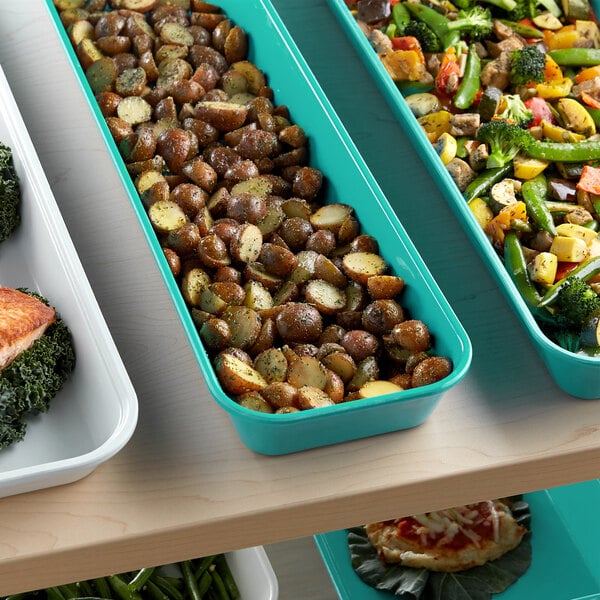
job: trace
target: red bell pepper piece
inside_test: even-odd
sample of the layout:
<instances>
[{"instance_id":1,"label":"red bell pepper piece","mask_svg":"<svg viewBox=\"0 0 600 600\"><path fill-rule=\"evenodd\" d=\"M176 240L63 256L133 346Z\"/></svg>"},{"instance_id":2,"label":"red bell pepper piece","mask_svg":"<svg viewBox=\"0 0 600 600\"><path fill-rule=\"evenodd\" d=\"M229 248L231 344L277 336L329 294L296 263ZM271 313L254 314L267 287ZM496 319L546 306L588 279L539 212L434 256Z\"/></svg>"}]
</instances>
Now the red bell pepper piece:
<instances>
[{"instance_id":1,"label":"red bell pepper piece","mask_svg":"<svg viewBox=\"0 0 600 600\"><path fill-rule=\"evenodd\" d=\"M559 262L558 264L556 273L554 281L557 282L564 278L572 271L582 263L576 262Z\"/></svg>"},{"instance_id":2,"label":"red bell pepper piece","mask_svg":"<svg viewBox=\"0 0 600 600\"><path fill-rule=\"evenodd\" d=\"M555 122L554 116L545 99L538 96L527 99L524 103L527 108L533 112L533 118L528 127L538 126L543 121L551 123Z\"/></svg>"},{"instance_id":3,"label":"red bell pepper piece","mask_svg":"<svg viewBox=\"0 0 600 600\"><path fill-rule=\"evenodd\" d=\"M584 165L580 178L576 186L578 190L584 191L594 195L600 195L600 167L593 167L589 165Z\"/></svg>"},{"instance_id":4,"label":"red bell pepper piece","mask_svg":"<svg viewBox=\"0 0 600 600\"><path fill-rule=\"evenodd\" d=\"M458 89L460 82L460 67L455 48L453 47L448 49L444 55L441 66L435 80L435 87L441 92L448 95L453 95Z\"/></svg>"}]
</instances>

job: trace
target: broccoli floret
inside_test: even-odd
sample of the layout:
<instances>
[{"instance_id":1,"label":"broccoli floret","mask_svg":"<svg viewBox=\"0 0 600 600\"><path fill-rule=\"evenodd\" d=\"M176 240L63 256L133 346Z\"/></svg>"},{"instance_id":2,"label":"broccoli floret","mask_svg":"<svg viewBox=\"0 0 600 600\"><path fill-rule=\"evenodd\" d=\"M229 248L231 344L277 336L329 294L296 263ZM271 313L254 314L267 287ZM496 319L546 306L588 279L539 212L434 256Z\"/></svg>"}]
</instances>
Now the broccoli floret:
<instances>
[{"instance_id":1,"label":"broccoli floret","mask_svg":"<svg viewBox=\"0 0 600 600\"><path fill-rule=\"evenodd\" d=\"M58 315L56 320L48 327L43 335L0 372L0 449L24 438L26 427L25 420L27 416L47 411L50 402L62 387L75 366L75 353L71 333L62 319ZM47 304L44 298L32 292L23 289L20 290L37 298Z\"/></svg>"},{"instance_id":2,"label":"broccoli floret","mask_svg":"<svg viewBox=\"0 0 600 600\"><path fill-rule=\"evenodd\" d=\"M516 85L525 85L532 82L540 82L544 80L544 70L546 63L546 55L535 45L529 45L513 51L510 55L511 65L511 82Z\"/></svg>"},{"instance_id":3,"label":"broccoli floret","mask_svg":"<svg viewBox=\"0 0 600 600\"><path fill-rule=\"evenodd\" d=\"M411 19L404 29L404 35L415 37L419 42L424 53L431 53L440 52L442 49L442 45L440 40L431 28L421 21L415 19Z\"/></svg>"},{"instance_id":4,"label":"broccoli floret","mask_svg":"<svg viewBox=\"0 0 600 600\"><path fill-rule=\"evenodd\" d=\"M533 112L525 106L524 102L518 94L505 94L503 96L504 110L493 118L502 119L510 123L516 124L521 127L527 127L533 119Z\"/></svg>"},{"instance_id":5,"label":"broccoli floret","mask_svg":"<svg viewBox=\"0 0 600 600\"><path fill-rule=\"evenodd\" d=\"M477 5L470 8L458 11L457 18L447 24L447 28L452 31L459 31L463 34L468 36L472 40L479 40L489 35L493 28L493 22L490 10Z\"/></svg>"},{"instance_id":6,"label":"broccoli floret","mask_svg":"<svg viewBox=\"0 0 600 600\"><path fill-rule=\"evenodd\" d=\"M600 311L600 298L592 288L583 280L574 276L568 276L563 283L559 291L556 299L553 305L556 310L556 317L559 322L567 328L572 328L579 330L589 321L592 316Z\"/></svg>"},{"instance_id":7,"label":"broccoli floret","mask_svg":"<svg viewBox=\"0 0 600 600\"><path fill-rule=\"evenodd\" d=\"M14 165L11 149L0 143L0 242L7 239L20 223L20 203L21 197L19 180Z\"/></svg>"},{"instance_id":8,"label":"broccoli floret","mask_svg":"<svg viewBox=\"0 0 600 600\"><path fill-rule=\"evenodd\" d=\"M534 18L540 11L547 11L557 17L560 17L562 13L561 9L555 0L516 0L516 5L507 15L510 20L517 21L527 18Z\"/></svg>"},{"instance_id":9,"label":"broccoli floret","mask_svg":"<svg viewBox=\"0 0 600 600\"><path fill-rule=\"evenodd\" d=\"M521 149L525 149L533 142L533 137L525 130L519 126L504 120L497 119L482 124L479 128L476 135L477 140L486 143L489 147L489 155L487 163L487 168L496 168L504 166L512 160L518 153Z\"/></svg>"}]
</instances>

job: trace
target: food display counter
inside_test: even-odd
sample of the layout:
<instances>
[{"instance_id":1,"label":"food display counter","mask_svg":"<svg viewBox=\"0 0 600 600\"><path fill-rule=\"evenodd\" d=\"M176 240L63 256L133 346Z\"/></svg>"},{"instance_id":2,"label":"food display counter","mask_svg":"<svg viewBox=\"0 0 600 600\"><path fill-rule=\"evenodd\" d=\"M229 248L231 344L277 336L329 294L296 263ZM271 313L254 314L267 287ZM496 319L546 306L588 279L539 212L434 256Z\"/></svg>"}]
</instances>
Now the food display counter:
<instances>
[{"instance_id":1,"label":"food display counter","mask_svg":"<svg viewBox=\"0 0 600 600\"><path fill-rule=\"evenodd\" d=\"M335 593L309 536L363 522L596 478L600 471L600 404L595 400L576 400L556 386L461 228L323 0L273 2L371 170L469 334L474 347L470 374L446 395L429 419L417 428L275 458L254 453L240 442L227 416L211 398L128 199L41 0L4 0L0 8L0 62L23 116L45 172L98 301L138 395L139 417L136 432L124 449L80 482L0 499L0 595L196 556L264 544L280 581L281 597L334 599Z\"/></svg>"}]
</instances>

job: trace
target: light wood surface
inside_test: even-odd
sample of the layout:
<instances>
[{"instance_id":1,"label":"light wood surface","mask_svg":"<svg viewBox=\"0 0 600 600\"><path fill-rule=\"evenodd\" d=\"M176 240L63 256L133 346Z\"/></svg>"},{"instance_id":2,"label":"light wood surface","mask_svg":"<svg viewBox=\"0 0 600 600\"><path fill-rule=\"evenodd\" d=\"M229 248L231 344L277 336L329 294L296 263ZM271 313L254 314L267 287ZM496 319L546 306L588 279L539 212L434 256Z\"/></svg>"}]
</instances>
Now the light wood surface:
<instances>
[{"instance_id":1,"label":"light wood surface","mask_svg":"<svg viewBox=\"0 0 600 600\"><path fill-rule=\"evenodd\" d=\"M537 355L423 167L322 0L276 1L277 7L415 243L471 336L474 348L473 367L464 381L446 395L432 416L419 428L283 457L267 457L254 454L240 443L226 414L212 400L203 381L156 266L41 0L3 0L0 6L0 61L16 98L60 208L139 397L140 423L128 447L85 479L69 485L0 500L0 595L112 572L259 544L268 544L271 557L290 576L283 598L319 597L294 584L302 579L286 559L284 548L296 562L304 551L317 568L324 599L335 598L310 538L311 534L382 518L594 478L600 474L600 403L569 398L553 384ZM406 176L419 183L420 198L403 198L401 189Z\"/></svg>"}]
</instances>

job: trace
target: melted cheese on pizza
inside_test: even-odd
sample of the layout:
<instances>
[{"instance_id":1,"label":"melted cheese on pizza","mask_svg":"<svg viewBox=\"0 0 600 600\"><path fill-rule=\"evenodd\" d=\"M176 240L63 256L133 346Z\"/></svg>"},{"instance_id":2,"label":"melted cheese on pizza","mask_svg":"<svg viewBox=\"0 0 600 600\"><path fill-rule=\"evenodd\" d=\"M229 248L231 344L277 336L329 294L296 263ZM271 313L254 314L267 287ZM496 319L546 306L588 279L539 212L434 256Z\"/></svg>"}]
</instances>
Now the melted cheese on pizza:
<instances>
[{"instance_id":1,"label":"melted cheese on pizza","mask_svg":"<svg viewBox=\"0 0 600 600\"><path fill-rule=\"evenodd\" d=\"M367 535L383 561L390 563L399 563L405 566L418 568L422 567L438 571L454 571L467 569L498 558L518 545L526 532L525 528L516 522L506 504L497 500L483 502L366 525Z\"/></svg>"}]
</instances>

